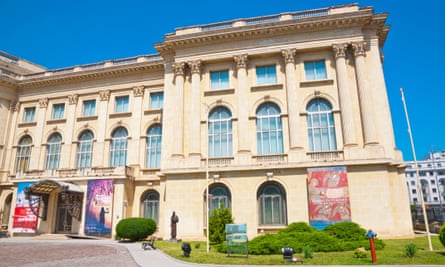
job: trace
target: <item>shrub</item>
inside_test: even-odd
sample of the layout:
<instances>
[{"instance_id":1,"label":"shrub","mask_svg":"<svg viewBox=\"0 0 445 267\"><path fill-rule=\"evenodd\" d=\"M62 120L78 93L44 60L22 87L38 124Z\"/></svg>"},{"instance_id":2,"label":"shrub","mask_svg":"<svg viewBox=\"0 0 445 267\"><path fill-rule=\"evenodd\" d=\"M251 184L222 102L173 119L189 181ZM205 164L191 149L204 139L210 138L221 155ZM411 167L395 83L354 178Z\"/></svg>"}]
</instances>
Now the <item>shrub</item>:
<instances>
[{"instance_id":1,"label":"shrub","mask_svg":"<svg viewBox=\"0 0 445 267\"><path fill-rule=\"evenodd\" d=\"M280 230L279 233L287 233L294 232L292 233L299 232L309 232L309 233L318 231L317 229L311 226L305 222L294 222L296 223L292 223L285 228Z\"/></svg>"},{"instance_id":2,"label":"shrub","mask_svg":"<svg viewBox=\"0 0 445 267\"><path fill-rule=\"evenodd\" d=\"M356 258L362 259L363 258L367 258L368 255L365 249L366 248L360 247L362 248L358 248L354 250L354 254L353 257Z\"/></svg>"},{"instance_id":3,"label":"shrub","mask_svg":"<svg viewBox=\"0 0 445 267\"><path fill-rule=\"evenodd\" d=\"M313 256L313 251L311 247L309 246L305 246L303 249L303 258L312 258Z\"/></svg>"},{"instance_id":4,"label":"shrub","mask_svg":"<svg viewBox=\"0 0 445 267\"><path fill-rule=\"evenodd\" d=\"M366 239L366 230L362 228L357 224L352 222L339 222L341 223L336 223L328 226L322 230L330 235L342 240L347 241L351 241L362 240Z\"/></svg>"},{"instance_id":5,"label":"shrub","mask_svg":"<svg viewBox=\"0 0 445 267\"><path fill-rule=\"evenodd\" d=\"M405 255L410 258L413 258L415 255L417 251L417 248L415 244L412 243L405 246Z\"/></svg>"},{"instance_id":6,"label":"shrub","mask_svg":"<svg viewBox=\"0 0 445 267\"><path fill-rule=\"evenodd\" d=\"M156 223L153 219L149 218L128 218L120 220L116 227L116 237L126 239L133 241L137 241L142 240L151 235L156 231Z\"/></svg>"},{"instance_id":7,"label":"shrub","mask_svg":"<svg viewBox=\"0 0 445 267\"><path fill-rule=\"evenodd\" d=\"M445 246L445 222L441 227L439 231L439 239L443 246Z\"/></svg>"},{"instance_id":8,"label":"shrub","mask_svg":"<svg viewBox=\"0 0 445 267\"><path fill-rule=\"evenodd\" d=\"M226 240L226 236L225 227L226 224L230 224L234 222L233 217L232 219L232 214L229 208L222 208L222 207L217 209L213 209L212 213L209 219L209 239L212 243L217 244L221 243Z\"/></svg>"}]
</instances>

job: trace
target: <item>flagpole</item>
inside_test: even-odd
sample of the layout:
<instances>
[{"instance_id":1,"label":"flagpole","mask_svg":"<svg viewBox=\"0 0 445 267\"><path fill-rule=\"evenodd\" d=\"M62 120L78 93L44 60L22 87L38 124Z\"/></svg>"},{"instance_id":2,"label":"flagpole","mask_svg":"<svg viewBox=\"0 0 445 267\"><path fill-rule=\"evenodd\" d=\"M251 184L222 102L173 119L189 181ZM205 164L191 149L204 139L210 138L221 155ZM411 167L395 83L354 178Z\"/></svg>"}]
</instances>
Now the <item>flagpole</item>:
<instances>
[{"instance_id":1,"label":"flagpole","mask_svg":"<svg viewBox=\"0 0 445 267\"><path fill-rule=\"evenodd\" d=\"M403 104L407 123L411 146L414 164L414 165L416 172L417 182L417 186L420 197L420 202L424 219L425 227L428 241L429 249L431 252L433 250L430 233L429 228L429 224L425 207L423 193L420 179L415 150L409 119L408 114L406 103L405 101L403 88L400 88L400 91Z\"/></svg>"}]
</instances>

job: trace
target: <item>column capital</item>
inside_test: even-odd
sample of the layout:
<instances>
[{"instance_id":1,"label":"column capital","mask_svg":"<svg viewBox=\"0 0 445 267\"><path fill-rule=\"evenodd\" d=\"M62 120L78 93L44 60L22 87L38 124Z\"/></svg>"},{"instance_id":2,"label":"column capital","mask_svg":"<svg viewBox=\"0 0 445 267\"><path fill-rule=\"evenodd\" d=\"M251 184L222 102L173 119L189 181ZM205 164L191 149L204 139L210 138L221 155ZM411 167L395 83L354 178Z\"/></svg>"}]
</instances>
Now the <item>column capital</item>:
<instances>
[{"instance_id":1,"label":"column capital","mask_svg":"<svg viewBox=\"0 0 445 267\"><path fill-rule=\"evenodd\" d=\"M76 94L73 94L68 96L68 101L70 105L74 105L78 103L78 97L80 97Z\"/></svg>"},{"instance_id":2,"label":"column capital","mask_svg":"<svg viewBox=\"0 0 445 267\"><path fill-rule=\"evenodd\" d=\"M133 95L136 97L142 97L144 95L144 91L145 87L143 86L135 86L137 87L133 87Z\"/></svg>"},{"instance_id":3,"label":"column capital","mask_svg":"<svg viewBox=\"0 0 445 267\"><path fill-rule=\"evenodd\" d=\"M295 61L296 49L286 49L281 51L285 61L285 63L295 63Z\"/></svg>"},{"instance_id":4,"label":"column capital","mask_svg":"<svg viewBox=\"0 0 445 267\"><path fill-rule=\"evenodd\" d=\"M200 74L201 72L201 66L202 64L201 60L197 60L195 61L189 62L188 64L190 67L192 75L193 74Z\"/></svg>"},{"instance_id":5,"label":"column capital","mask_svg":"<svg viewBox=\"0 0 445 267\"><path fill-rule=\"evenodd\" d=\"M47 98L41 98L43 99L39 99L39 104L40 108L47 108L48 106L49 99Z\"/></svg>"},{"instance_id":6,"label":"column capital","mask_svg":"<svg viewBox=\"0 0 445 267\"><path fill-rule=\"evenodd\" d=\"M351 44L352 48L354 52L354 56L356 57L361 56L365 56L365 47L366 43L364 42L355 42Z\"/></svg>"},{"instance_id":7,"label":"column capital","mask_svg":"<svg viewBox=\"0 0 445 267\"><path fill-rule=\"evenodd\" d=\"M335 58L345 57L345 53L348 46L348 44L344 43L342 44L333 44L332 48L333 48Z\"/></svg>"},{"instance_id":8,"label":"column capital","mask_svg":"<svg viewBox=\"0 0 445 267\"><path fill-rule=\"evenodd\" d=\"M172 66L174 68L174 72L175 76L183 76L185 71L185 64L184 62L181 62L177 63L173 63Z\"/></svg>"},{"instance_id":9,"label":"column capital","mask_svg":"<svg viewBox=\"0 0 445 267\"><path fill-rule=\"evenodd\" d=\"M20 107L20 103L17 101L10 101L9 104L9 110L13 112L14 112L18 111Z\"/></svg>"},{"instance_id":10,"label":"column capital","mask_svg":"<svg viewBox=\"0 0 445 267\"><path fill-rule=\"evenodd\" d=\"M247 66L247 59L248 55L247 54L243 54L243 55L234 56L234 59L236 63L236 67L239 69L242 68L246 68Z\"/></svg>"},{"instance_id":11,"label":"column capital","mask_svg":"<svg viewBox=\"0 0 445 267\"><path fill-rule=\"evenodd\" d=\"M110 90L103 90L99 92L99 96L101 101L108 101L110 97Z\"/></svg>"}]
</instances>

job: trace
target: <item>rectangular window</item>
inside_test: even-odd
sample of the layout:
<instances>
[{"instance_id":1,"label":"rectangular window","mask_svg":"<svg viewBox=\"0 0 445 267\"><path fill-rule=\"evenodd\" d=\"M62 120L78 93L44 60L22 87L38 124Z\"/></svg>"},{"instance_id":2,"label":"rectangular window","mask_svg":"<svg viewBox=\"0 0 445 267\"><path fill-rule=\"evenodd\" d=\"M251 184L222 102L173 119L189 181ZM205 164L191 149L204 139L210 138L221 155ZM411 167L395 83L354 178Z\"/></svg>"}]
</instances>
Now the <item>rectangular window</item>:
<instances>
[{"instance_id":1,"label":"rectangular window","mask_svg":"<svg viewBox=\"0 0 445 267\"><path fill-rule=\"evenodd\" d=\"M64 110L65 104L61 103L63 104L54 104L53 106L53 110L52 119L63 119L64 117Z\"/></svg>"},{"instance_id":2,"label":"rectangular window","mask_svg":"<svg viewBox=\"0 0 445 267\"><path fill-rule=\"evenodd\" d=\"M327 79L327 76L325 63L324 59L319 61L314 61L304 62L305 76L307 81L316 80L323 80Z\"/></svg>"},{"instance_id":3,"label":"rectangular window","mask_svg":"<svg viewBox=\"0 0 445 267\"><path fill-rule=\"evenodd\" d=\"M163 107L163 93L161 92L157 93L150 93L150 108L153 109L162 109Z\"/></svg>"},{"instance_id":4,"label":"rectangular window","mask_svg":"<svg viewBox=\"0 0 445 267\"><path fill-rule=\"evenodd\" d=\"M116 102L115 107L115 112L128 112L129 102L129 96L119 96L121 97L116 97L115 102Z\"/></svg>"},{"instance_id":5,"label":"rectangular window","mask_svg":"<svg viewBox=\"0 0 445 267\"><path fill-rule=\"evenodd\" d=\"M270 65L268 66L260 66L256 67L256 71L257 85L270 84L275 84L277 83L276 70L276 66L274 65Z\"/></svg>"},{"instance_id":6,"label":"rectangular window","mask_svg":"<svg viewBox=\"0 0 445 267\"><path fill-rule=\"evenodd\" d=\"M213 89L218 89L229 88L229 74L228 70L223 70L225 71L214 71L210 72L210 83L211 81L210 88Z\"/></svg>"},{"instance_id":7,"label":"rectangular window","mask_svg":"<svg viewBox=\"0 0 445 267\"><path fill-rule=\"evenodd\" d=\"M35 107L29 107L24 109L24 122L34 122L35 120Z\"/></svg>"},{"instance_id":8,"label":"rectangular window","mask_svg":"<svg viewBox=\"0 0 445 267\"><path fill-rule=\"evenodd\" d=\"M82 115L85 116L94 116L95 114L96 101L94 100L87 100L83 102L83 108Z\"/></svg>"}]
</instances>

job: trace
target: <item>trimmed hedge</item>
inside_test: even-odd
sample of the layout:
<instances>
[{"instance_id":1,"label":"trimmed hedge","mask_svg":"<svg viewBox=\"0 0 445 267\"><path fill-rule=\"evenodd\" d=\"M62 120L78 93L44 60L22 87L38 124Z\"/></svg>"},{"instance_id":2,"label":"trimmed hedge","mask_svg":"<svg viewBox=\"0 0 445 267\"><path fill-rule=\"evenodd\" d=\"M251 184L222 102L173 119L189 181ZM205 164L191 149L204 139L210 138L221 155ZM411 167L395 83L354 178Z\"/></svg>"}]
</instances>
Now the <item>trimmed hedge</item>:
<instances>
[{"instance_id":1,"label":"trimmed hedge","mask_svg":"<svg viewBox=\"0 0 445 267\"><path fill-rule=\"evenodd\" d=\"M128 239L132 241L138 241L142 240L151 235L156 231L156 223L153 219L149 218L127 218L122 220L117 224L116 229L117 239Z\"/></svg>"}]
</instances>

